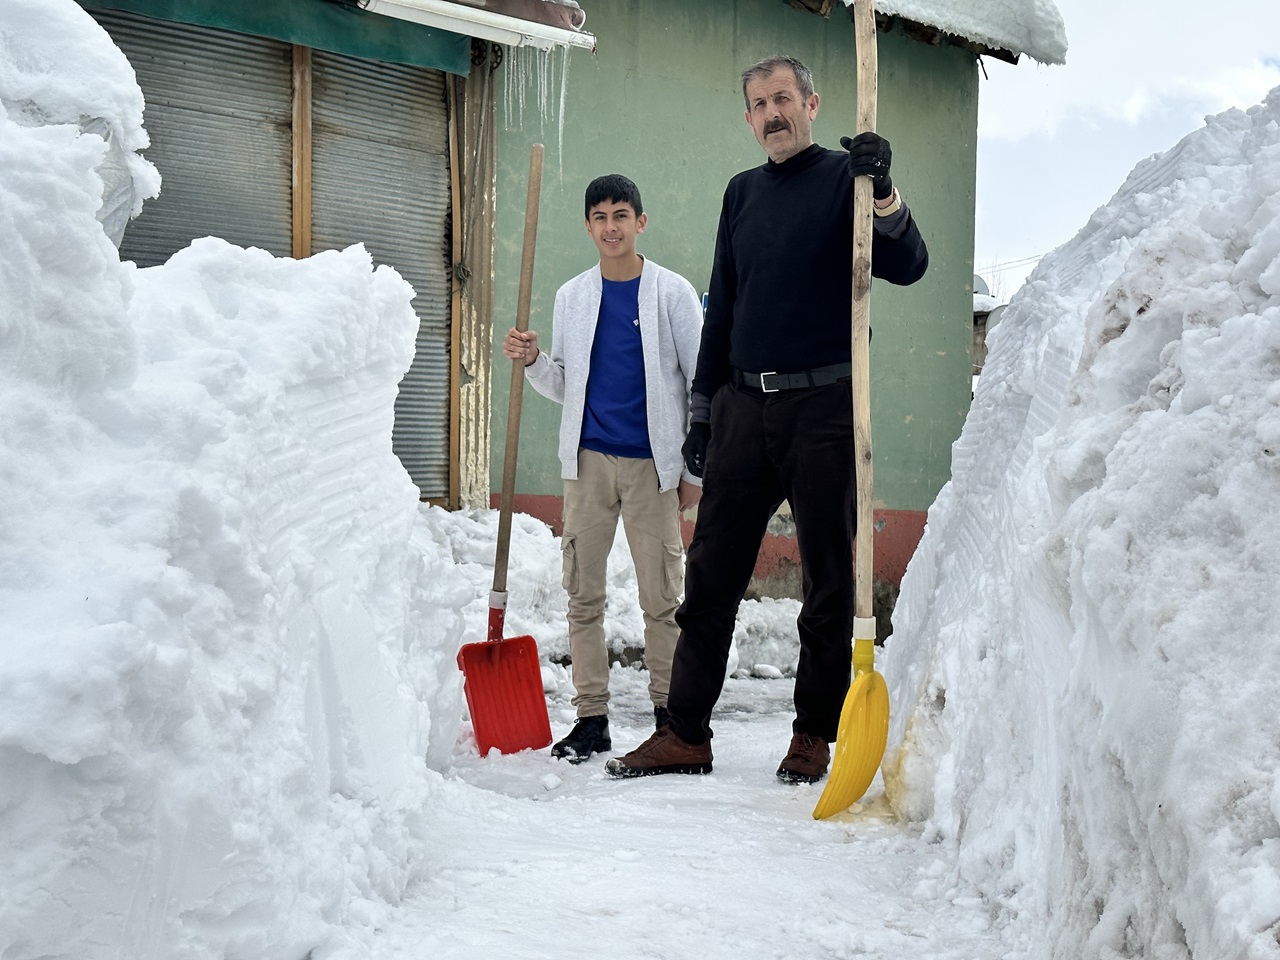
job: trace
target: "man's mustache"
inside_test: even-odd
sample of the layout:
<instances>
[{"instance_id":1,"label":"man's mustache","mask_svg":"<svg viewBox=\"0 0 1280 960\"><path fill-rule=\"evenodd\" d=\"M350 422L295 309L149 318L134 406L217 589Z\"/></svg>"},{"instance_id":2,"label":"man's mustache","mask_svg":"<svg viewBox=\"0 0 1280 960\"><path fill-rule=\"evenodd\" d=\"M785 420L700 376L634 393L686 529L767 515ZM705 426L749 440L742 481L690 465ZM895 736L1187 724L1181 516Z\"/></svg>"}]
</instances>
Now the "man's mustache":
<instances>
[{"instance_id":1,"label":"man's mustache","mask_svg":"<svg viewBox=\"0 0 1280 960\"><path fill-rule=\"evenodd\" d=\"M763 129L763 134L766 136L774 132L789 130L789 125L785 120L779 119L767 121Z\"/></svg>"}]
</instances>

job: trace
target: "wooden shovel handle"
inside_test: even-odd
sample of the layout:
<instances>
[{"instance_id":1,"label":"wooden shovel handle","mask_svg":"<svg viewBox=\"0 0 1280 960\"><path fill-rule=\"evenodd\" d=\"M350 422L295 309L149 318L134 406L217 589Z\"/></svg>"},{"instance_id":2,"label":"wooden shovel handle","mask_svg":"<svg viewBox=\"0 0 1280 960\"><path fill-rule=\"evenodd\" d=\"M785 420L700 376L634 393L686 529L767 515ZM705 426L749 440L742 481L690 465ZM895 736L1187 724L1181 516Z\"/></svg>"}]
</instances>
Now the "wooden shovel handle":
<instances>
[{"instance_id":1,"label":"wooden shovel handle","mask_svg":"<svg viewBox=\"0 0 1280 960\"><path fill-rule=\"evenodd\" d=\"M505 593L511 530L512 504L515 488L520 422L524 381L524 363L522 357L513 360L509 399L497 545L492 589L496 593ZM534 143L531 150L520 278L515 326L521 333L528 329L543 158L543 145Z\"/></svg>"},{"instance_id":2,"label":"wooden shovel handle","mask_svg":"<svg viewBox=\"0 0 1280 960\"><path fill-rule=\"evenodd\" d=\"M855 575L855 617L873 618L873 495L874 491L869 379L869 334L872 243L873 185L869 175L855 178L853 189L853 272L852 295L852 382L857 511ZM854 0L853 17L855 25L857 68L857 102L856 133L875 131L877 115L878 56L873 0Z\"/></svg>"}]
</instances>

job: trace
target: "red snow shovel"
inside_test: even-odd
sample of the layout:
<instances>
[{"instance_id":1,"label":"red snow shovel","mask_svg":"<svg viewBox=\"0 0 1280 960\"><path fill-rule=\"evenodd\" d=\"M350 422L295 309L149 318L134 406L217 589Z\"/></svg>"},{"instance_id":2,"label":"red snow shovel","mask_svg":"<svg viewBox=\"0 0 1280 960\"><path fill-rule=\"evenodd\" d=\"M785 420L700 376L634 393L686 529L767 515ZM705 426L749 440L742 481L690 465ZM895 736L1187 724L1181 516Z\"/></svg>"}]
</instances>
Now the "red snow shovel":
<instances>
[{"instance_id":1,"label":"red snow shovel","mask_svg":"<svg viewBox=\"0 0 1280 960\"><path fill-rule=\"evenodd\" d=\"M873 487L869 377L869 333L872 221L872 178L859 176L854 183L854 248L851 339L854 435L856 470L857 521L855 572L855 620L853 658L854 677L841 712L830 777L813 813L814 819L825 819L846 809L862 797L877 773L886 747L889 717L889 698L886 682L874 668L875 620L873 610ZM857 132L874 131L876 123L877 71L876 30L872 0L854 0L854 15L857 43Z\"/></svg>"},{"instance_id":2,"label":"red snow shovel","mask_svg":"<svg viewBox=\"0 0 1280 960\"><path fill-rule=\"evenodd\" d=\"M503 639L507 595L506 583L524 377L523 360L515 359L512 368L497 544L486 641L462 645L457 659L464 676L464 689L480 756L485 756L494 747L504 754L549 746L552 740L536 643L532 635ZM543 153L542 144L532 145L517 311L516 328L522 332L528 328Z\"/></svg>"}]
</instances>

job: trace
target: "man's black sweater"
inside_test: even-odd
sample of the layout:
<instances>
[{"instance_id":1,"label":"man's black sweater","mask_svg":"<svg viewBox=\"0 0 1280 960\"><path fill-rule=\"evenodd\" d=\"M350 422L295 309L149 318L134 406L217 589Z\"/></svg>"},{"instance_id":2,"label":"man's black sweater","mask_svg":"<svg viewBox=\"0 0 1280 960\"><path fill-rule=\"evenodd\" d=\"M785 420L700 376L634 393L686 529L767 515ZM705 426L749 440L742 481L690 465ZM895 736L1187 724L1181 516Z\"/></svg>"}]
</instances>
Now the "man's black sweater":
<instances>
[{"instance_id":1,"label":"man's black sweater","mask_svg":"<svg viewBox=\"0 0 1280 960\"><path fill-rule=\"evenodd\" d=\"M726 187L718 231L707 308L693 390L709 398L729 379L730 366L749 372L797 372L849 361L850 353L852 266L852 191L847 154L813 145L778 165L771 161L735 176ZM928 262L926 246L908 210L877 222L873 235L872 276L905 286L924 275Z\"/></svg>"}]
</instances>

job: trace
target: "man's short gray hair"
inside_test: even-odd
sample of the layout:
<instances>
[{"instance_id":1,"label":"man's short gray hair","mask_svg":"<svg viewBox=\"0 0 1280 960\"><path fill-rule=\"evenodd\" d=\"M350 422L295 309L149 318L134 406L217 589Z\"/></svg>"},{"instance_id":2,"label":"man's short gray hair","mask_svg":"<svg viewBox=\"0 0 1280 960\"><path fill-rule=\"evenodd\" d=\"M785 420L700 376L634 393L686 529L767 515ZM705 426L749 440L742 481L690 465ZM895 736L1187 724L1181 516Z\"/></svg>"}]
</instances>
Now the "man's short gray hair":
<instances>
[{"instance_id":1,"label":"man's short gray hair","mask_svg":"<svg viewBox=\"0 0 1280 960\"><path fill-rule=\"evenodd\" d=\"M815 91L811 72L803 63L792 57L781 55L776 55L764 59L748 67L742 74L742 89L745 103L747 99L746 89L749 82L754 79L767 77L780 68L786 68L792 71L803 99L807 100ZM751 106L747 101L748 110Z\"/></svg>"}]
</instances>

